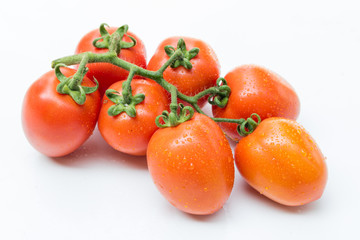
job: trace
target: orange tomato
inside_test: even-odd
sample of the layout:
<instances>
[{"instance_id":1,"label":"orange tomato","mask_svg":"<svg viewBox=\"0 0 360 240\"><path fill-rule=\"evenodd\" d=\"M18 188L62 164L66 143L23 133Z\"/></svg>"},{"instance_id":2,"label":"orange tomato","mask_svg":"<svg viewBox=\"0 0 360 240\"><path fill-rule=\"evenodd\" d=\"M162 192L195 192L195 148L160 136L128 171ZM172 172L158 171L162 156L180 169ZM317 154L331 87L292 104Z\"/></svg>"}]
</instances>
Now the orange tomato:
<instances>
[{"instance_id":1,"label":"orange tomato","mask_svg":"<svg viewBox=\"0 0 360 240\"><path fill-rule=\"evenodd\" d=\"M314 140L301 125L292 120L281 118L269 118L260 123L253 133L241 139L237 145L235 151L235 159L236 165L241 174L250 185L262 194L275 201L281 204L291 206L299 206L316 200L321 197L325 187L327 179L327 169L324 157Z\"/></svg>"},{"instance_id":2,"label":"orange tomato","mask_svg":"<svg viewBox=\"0 0 360 240\"><path fill-rule=\"evenodd\" d=\"M133 155L145 155L151 137L158 128L155 123L155 118L168 108L169 103L164 90L160 85L153 81L137 79L133 79L131 83L132 92L133 96L139 93L145 94L145 100L135 106L136 112L136 117L130 117L124 112L116 116L108 116L108 110L114 103L109 100L105 94L99 117L98 126L100 133L109 145L121 152ZM110 89L113 89L121 93L123 81L119 81L110 86Z\"/></svg>"},{"instance_id":3,"label":"orange tomato","mask_svg":"<svg viewBox=\"0 0 360 240\"><path fill-rule=\"evenodd\" d=\"M214 213L221 208L228 198L232 190L234 179L234 164L233 155L229 144L224 134L216 123L206 116L201 114L195 113L192 119L174 127L159 129L152 137L148 146L147 157L148 167L155 184L164 197L173 205L184 212L201 215Z\"/></svg>"},{"instance_id":4,"label":"orange tomato","mask_svg":"<svg viewBox=\"0 0 360 240\"><path fill-rule=\"evenodd\" d=\"M70 95L61 94L56 91L56 87L60 82L57 78L54 70L48 72L35 81L28 90L23 101L22 116L22 123L25 135L34 148L46 155L52 157L59 157L67 155L74 151L84 143L91 135L96 125L101 103L101 99L98 90L90 94L86 94L86 100L83 105L79 105L72 99ZM67 77L73 76L76 72L74 69L67 68L61 68L62 73ZM88 78L84 77L82 86L93 87L96 85Z\"/></svg>"},{"instance_id":5,"label":"orange tomato","mask_svg":"<svg viewBox=\"0 0 360 240\"><path fill-rule=\"evenodd\" d=\"M233 119L248 118L253 113L257 113L263 120L270 117L282 117L295 120L299 114L300 108L300 103L297 95L294 90L285 80L275 73L261 67L253 65L245 65L236 68L228 73L225 78L231 90L228 103L226 107L222 108L215 106L212 107L214 117L221 118L229 118ZM236 130L237 125L233 123L220 122L219 124L221 127L230 138L236 141L240 138Z\"/></svg>"},{"instance_id":6,"label":"orange tomato","mask_svg":"<svg viewBox=\"0 0 360 240\"><path fill-rule=\"evenodd\" d=\"M183 38L185 42L187 51L196 47L200 49L198 55L191 59L192 69L187 69L182 66L176 68L168 67L163 74L164 79L177 87L180 92L187 95L192 96L208 88L216 85L216 81L220 75L220 67L219 62L213 50L209 45L202 41L197 39L186 37L172 37L163 41L158 47L155 53L148 63L147 70L157 71L169 58L164 49L165 46L169 45L176 47L179 39ZM200 99L198 103L201 108L206 102L206 97ZM189 105L181 100L178 101L187 105Z\"/></svg>"}]
</instances>

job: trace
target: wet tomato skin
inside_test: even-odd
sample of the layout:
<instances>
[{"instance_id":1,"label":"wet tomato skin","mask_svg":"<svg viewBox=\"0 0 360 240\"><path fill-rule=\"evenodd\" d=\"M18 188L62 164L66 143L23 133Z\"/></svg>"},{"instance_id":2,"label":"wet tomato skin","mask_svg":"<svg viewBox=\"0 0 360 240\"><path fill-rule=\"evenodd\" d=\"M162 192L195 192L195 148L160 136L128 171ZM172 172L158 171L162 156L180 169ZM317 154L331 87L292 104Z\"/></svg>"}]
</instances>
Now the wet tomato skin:
<instances>
[{"instance_id":1,"label":"wet tomato skin","mask_svg":"<svg viewBox=\"0 0 360 240\"><path fill-rule=\"evenodd\" d=\"M254 132L240 140L235 149L235 159L236 165L244 179L255 189L264 195L278 203L289 206L297 206L309 203L318 199L322 196L327 180L327 169L325 159L318 146L313 139L302 126L293 120L281 118L269 118L261 122Z\"/></svg>"},{"instance_id":2,"label":"wet tomato skin","mask_svg":"<svg viewBox=\"0 0 360 240\"><path fill-rule=\"evenodd\" d=\"M244 65L236 68L229 72L225 77L226 80L231 89L231 92L227 106L223 108L212 106L212 110L214 117L223 118L228 118L237 119L242 118L246 119L253 113L258 113L262 120L271 117L281 117L296 120L299 114L300 108L300 101L295 91L282 77L271 71L262 67L254 65ZM240 140L236 130L237 124L222 122L219 124L228 136L235 141Z\"/></svg>"},{"instance_id":3,"label":"wet tomato skin","mask_svg":"<svg viewBox=\"0 0 360 240\"><path fill-rule=\"evenodd\" d=\"M110 106L115 105L104 94L104 96L98 123L98 127L101 134L108 144L118 151L132 155L145 155L150 138L158 128L155 123L155 118L165 110L168 110L169 102L164 90L160 85L155 82L142 79L133 79L131 83L133 97L140 92L146 95L144 101L136 105L136 117L133 118L129 116L124 112L116 116L109 116L107 112ZM121 93L123 81L119 81L108 87Z\"/></svg>"},{"instance_id":4,"label":"wet tomato skin","mask_svg":"<svg viewBox=\"0 0 360 240\"><path fill-rule=\"evenodd\" d=\"M234 163L232 152L229 144L225 136L217 124L208 117L201 114L195 113L192 119L175 127L160 129L154 134L150 141L147 156L148 168L155 184L163 196L174 206L182 211L193 214L202 215L211 214L219 210L224 204L231 193L234 181Z\"/></svg>"},{"instance_id":5,"label":"wet tomato skin","mask_svg":"<svg viewBox=\"0 0 360 240\"><path fill-rule=\"evenodd\" d=\"M189 50L196 47L200 49L198 55L191 59L192 69L189 70L182 66L175 68L168 67L163 74L164 79L177 87L180 92L186 95L193 96L206 89L216 85L216 81L220 75L220 65L217 57L213 49L206 43L200 40L188 37L171 37L164 40L158 47L155 53L149 61L147 69L154 71L158 70L169 58L164 49L165 46L170 45L176 48L179 39L183 38L185 42L187 50ZM204 106L207 98L205 97L200 99L198 103L200 107ZM181 100L178 101L187 105L189 105Z\"/></svg>"},{"instance_id":6,"label":"wet tomato skin","mask_svg":"<svg viewBox=\"0 0 360 240\"><path fill-rule=\"evenodd\" d=\"M116 82L127 78L129 71L108 63L97 62L99 63L90 63L86 65L89 69L87 76L91 79L96 78L99 83L99 91L102 96L106 90L112 84ZM134 64L143 68L146 68L146 52L145 47L141 39L140 39L134 34L128 31L127 34L133 37L137 40L137 44L133 47L129 48L121 49L120 53L118 57L126 61ZM86 34L79 42L75 52L77 54L90 51L91 52L99 54L108 52L108 49L97 48L92 44L94 39L101 37L99 29L95 29ZM116 26L115 27L107 28L107 31L111 34L117 30ZM125 34L122 40L127 42L131 42L131 39L127 36Z\"/></svg>"},{"instance_id":7,"label":"wet tomato skin","mask_svg":"<svg viewBox=\"0 0 360 240\"><path fill-rule=\"evenodd\" d=\"M97 121L98 115L100 108L100 95L98 91L86 95L86 100L83 105L79 105L68 95L56 93L56 86L60 83L53 70L45 74L30 86L24 98L22 112L22 123L24 132L28 140L35 149L44 154L51 157L59 157L64 156L74 151L86 141L92 133ZM74 75L76 71L68 68L61 68L62 73L68 77ZM92 87L96 85L88 78L84 77L82 85Z\"/></svg>"}]
</instances>

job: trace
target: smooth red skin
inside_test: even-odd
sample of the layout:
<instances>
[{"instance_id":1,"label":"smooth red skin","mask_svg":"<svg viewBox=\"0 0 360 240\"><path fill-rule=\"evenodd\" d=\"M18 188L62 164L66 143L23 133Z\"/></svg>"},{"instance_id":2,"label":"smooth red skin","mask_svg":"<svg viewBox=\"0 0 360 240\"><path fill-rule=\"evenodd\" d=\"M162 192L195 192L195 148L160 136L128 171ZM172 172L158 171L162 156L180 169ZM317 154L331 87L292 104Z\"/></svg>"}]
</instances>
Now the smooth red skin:
<instances>
[{"instance_id":1,"label":"smooth red skin","mask_svg":"<svg viewBox=\"0 0 360 240\"><path fill-rule=\"evenodd\" d=\"M98 81L100 86L99 87L100 94L103 95L110 85L116 82L127 78L128 74L128 71L116 66L109 63L91 63L86 65L89 69L87 75L91 80L95 77ZM137 44L133 47L125 49L121 49L121 51L118 57L126 61L134 64L143 68L146 68L146 52L145 47L143 43L137 36L130 32L127 32L127 34L133 37L137 40ZM108 49L103 49L94 47L92 43L94 39L95 39L101 36L99 30L100 29L95 29L84 36L80 41L76 49L75 53L78 54L83 52L104 53L108 51ZM116 26L107 29L110 35L117 30ZM131 42L131 39L127 36L125 34L122 40L127 42Z\"/></svg>"},{"instance_id":2,"label":"smooth red skin","mask_svg":"<svg viewBox=\"0 0 360 240\"><path fill-rule=\"evenodd\" d=\"M298 117L300 109L300 101L294 89L281 77L275 73L261 67L253 65L246 65L235 68L224 77L231 89L231 92L228 103L224 109L216 106L212 107L213 116L217 118L229 118L233 119L248 118L253 113L259 114L262 120L271 117L282 117L295 120ZM237 124L221 122L219 125L231 139L238 141L240 137L237 132Z\"/></svg>"},{"instance_id":3,"label":"smooth red skin","mask_svg":"<svg viewBox=\"0 0 360 240\"><path fill-rule=\"evenodd\" d=\"M145 100L136 106L136 117L130 117L124 112L116 116L109 116L107 112L110 106L115 105L105 95L101 109L98 124L99 131L107 143L115 149L121 152L133 155L141 156L146 154L147 147L151 137L158 128L155 123L155 118L165 110L168 110L169 102L164 90L160 85L153 81L138 79L133 79L131 84L133 96L139 93L145 94ZM121 93L123 81L119 81L109 87Z\"/></svg>"},{"instance_id":4,"label":"smooth red skin","mask_svg":"<svg viewBox=\"0 0 360 240\"><path fill-rule=\"evenodd\" d=\"M211 47L201 40L187 37L172 37L165 40L160 44L152 58L149 61L147 69L154 71L158 70L170 57L165 53L164 48L165 46L170 45L176 48L179 39L183 38L186 44L187 51L197 46L200 50L199 54L190 61L193 67L189 70L182 66L175 68L168 67L165 71L163 76L165 80L176 86L180 92L186 95L193 96L202 91L208 88L216 85L216 81L220 76L220 67L218 59ZM199 106L202 107L206 103L207 97L199 99ZM184 103L180 98L178 101Z\"/></svg>"},{"instance_id":5,"label":"smooth red skin","mask_svg":"<svg viewBox=\"0 0 360 240\"><path fill-rule=\"evenodd\" d=\"M322 196L327 180L327 169L325 159L319 148L313 139L302 126L293 120L281 118L268 118L261 123L252 134L241 139L237 145L235 151L235 159L236 165L244 179L254 188L262 194L278 203L289 206L298 206L306 204L316 200Z\"/></svg>"},{"instance_id":6,"label":"smooth red skin","mask_svg":"<svg viewBox=\"0 0 360 240\"><path fill-rule=\"evenodd\" d=\"M233 155L229 144L224 134L218 125L208 117L201 114L195 113L192 119L175 127L160 129L153 135L150 141L147 153L147 158L148 168L155 184L163 196L174 206L182 211L193 214L202 215L212 214L220 209L229 197L233 187L234 179L234 164Z\"/></svg>"},{"instance_id":7,"label":"smooth red skin","mask_svg":"<svg viewBox=\"0 0 360 240\"><path fill-rule=\"evenodd\" d=\"M55 75L54 71L49 71L32 84L28 90L23 101L22 118L22 123L25 134L32 146L40 152L50 157L59 157L64 156L74 151L86 141L92 133L95 127L100 107L100 95L98 91L86 95L86 100L83 105L79 105L68 95L57 93L56 88L59 82ZM76 70L65 68L60 69L65 76L69 77L75 74ZM82 84L84 86L96 86L91 80L85 77Z\"/></svg>"}]
</instances>

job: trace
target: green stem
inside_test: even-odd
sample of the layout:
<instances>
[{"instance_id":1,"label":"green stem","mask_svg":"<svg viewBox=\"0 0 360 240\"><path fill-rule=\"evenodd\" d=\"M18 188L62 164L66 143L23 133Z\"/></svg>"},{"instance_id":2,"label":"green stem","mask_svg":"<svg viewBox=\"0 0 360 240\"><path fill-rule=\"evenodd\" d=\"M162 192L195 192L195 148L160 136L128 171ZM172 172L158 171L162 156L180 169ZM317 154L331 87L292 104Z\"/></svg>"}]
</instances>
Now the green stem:
<instances>
[{"instance_id":1,"label":"green stem","mask_svg":"<svg viewBox=\"0 0 360 240\"><path fill-rule=\"evenodd\" d=\"M214 120L216 122L225 122L232 123L241 124L246 120L244 119L235 119L219 118L212 118L212 120Z\"/></svg>"},{"instance_id":2,"label":"green stem","mask_svg":"<svg viewBox=\"0 0 360 240\"><path fill-rule=\"evenodd\" d=\"M170 88L171 100L171 102L170 106L171 112L177 113L177 89L173 84Z\"/></svg>"},{"instance_id":3,"label":"green stem","mask_svg":"<svg viewBox=\"0 0 360 240\"><path fill-rule=\"evenodd\" d=\"M126 81L122 84L122 93L125 103L128 104L131 102L132 95L131 82L135 74L134 68L131 68L129 72L129 74Z\"/></svg>"},{"instance_id":4,"label":"green stem","mask_svg":"<svg viewBox=\"0 0 360 240\"><path fill-rule=\"evenodd\" d=\"M52 67L54 67L58 64L61 63L69 65L79 64L83 59L87 59L87 63L103 62L110 63L114 65L122 68L129 71L129 76L135 75L139 75L153 80L162 86L165 90L169 92L173 91L177 88L174 85L166 81L163 77L163 73L167 67L168 67L182 55L181 50L176 50L175 52L168 60L160 69L156 71L152 71L144 69L134 64L125 61L117 57L114 52L109 52L100 54L96 54L91 52L87 52L75 55L65 57L57 59L52 62ZM198 100L206 95L219 92L216 87L212 87L199 93L194 96L188 96L176 90L177 92L176 94L172 94L172 96L176 96L181 99L191 104L197 112L206 115L197 104ZM238 123L236 119L229 119L229 123L230 122ZM219 122L227 120L225 119L218 119L214 118L214 120ZM123 89L126 89L127 83L131 86L128 81Z\"/></svg>"},{"instance_id":5,"label":"green stem","mask_svg":"<svg viewBox=\"0 0 360 240\"><path fill-rule=\"evenodd\" d=\"M169 66L183 55L183 54L181 50L182 49L179 49L174 52L174 53L164 64L157 72L163 74L163 73Z\"/></svg>"},{"instance_id":6,"label":"green stem","mask_svg":"<svg viewBox=\"0 0 360 240\"><path fill-rule=\"evenodd\" d=\"M72 65L79 64L86 55L88 59L88 63L102 62L109 63L122 68L128 71L132 70L134 74L142 76L153 80L160 84L165 90L170 91L173 85L164 80L162 75L166 68L173 62L177 60L182 54L181 50L176 50L174 54L169 59L158 71L152 71L144 69L134 64L125 61L117 57L114 52L109 52L100 54L96 54L91 52L87 52L75 55L65 57L54 60L51 65L53 69L57 64L62 63L66 65ZM190 103L194 103L198 101L192 97L186 95L178 92L178 97L181 99Z\"/></svg>"},{"instance_id":7,"label":"green stem","mask_svg":"<svg viewBox=\"0 0 360 240\"><path fill-rule=\"evenodd\" d=\"M110 52L99 54L89 52L79 54L65 57L54 60L51 65L53 69L57 64L62 63L66 65L72 65L79 64L86 55L88 59L88 63L102 62L109 63L122 68L128 71L132 70L135 75L139 75L153 80L160 84L163 88L169 92L173 85L164 80L162 71L163 71L167 68L161 68L157 71L152 71L144 69L134 64L125 61L117 57L114 52ZM182 54L181 50L177 50L168 61L163 65L168 67L172 62L177 60ZM178 97L183 100L192 104L193 103L197 102L197 100L178 91Z\"/></svg>"},{"instance_id":8,"label":"green stem","mask_svg":"<svg viewBox=\"0 0 360 240\"><path fill-rule=\"evenodd\" d=\"M77 90L78 86L81 85L82 80L86 73L87 72L86 65L88 63L88 59L89 59L88 55L84 55L81 60L80 64L77 71L73 76L72 80L69 83L68 87L72 90Z\"/></svg>"},{"instance_id":9,"label":"green stem","mask_svg":"<svg viewBox=\"0 0 360 240\"><path fill-rule=\"evenodd\" d=\"M79 54L65 57L54 60L51 65L53 69L57 64L62 63L66 65L72 65L79 64L84 56L84 55L88 55L88 63L94 63L99 62L110 63L114 65L122 68L128 71L129 71L132 67L135 74L138 75L155 80L161 78L163 74L156 72L158 71L152 71L144 69L134 64L125 61L117 57L116 53L114 52L110 52L98 54L90 52L85 52Z\"/></svg>"},{"instance_id":10,"label":"green stem","mask_svg":"<svg viewBox=\"0 0 360 240\"><path fill-rule=\"evenodd\" d=\"M129 75L127 80L124 84L122 94L126 100L130 98L131 90L131 80L135 74L154 80L159 84L167 91L171 93L172 106L171 113L176 115L177 107L177 97L191 104L196 111L202 114L206 115L197 104L198 100L206 95L219 93L219 89L216 87L212 87L201 92L192 97L179 92L174 85L166 81L163 77L164 72L170 65L181 57L184 53L179 49L175 50L174 54L170 57L162 67L156 71L152 71L144 69L136 65L123 60L118 57L115 50L104 53L98 54L90 52L87 52L57 59L53 61L51 66L53 68L60 63L67 65L71 65L80 64L79 68L85 66L86 63L104 62L109 63L129 71ZM244 119L235 119L215 118L211 118L217 122L227 122L240 124L244 123Z\"/></svg>"},{"instance_id":11,"label":"green stem","mask_svg":"<svg viewBox=\"0 0 360 240\"><path fill-rule=\"evenodd\" d=\"M203 91L199 93L192 97L191 98L190 100L196 103L197 103L199 99L207 95L213 94L216 93L221 94L218 89L217 87L211 87L207 89L206 89Z\"/></svg>"},{"instance_id":12,"label":"green stem","mask_svg":"<svg viewBox=\"0 0 360 240\"><path fill-rule=\"evenodd\" d=\"M169 118L170 126L174 126L178 125L178 118L177 111L178 107L177 102L177 88L173 85L171 86L170 87L171 101L170 105L170 109Z\"/></svg>"},{"instance_id":13,"label":"green stem","mask_svg":"<svg viewBox=\"0 0 360 240\"><path fill-rule=\"evenodd\" d=\"M115 55L119 55L121 50L121 44L120 44L122 37L118 32L114 32L110 37L110 39L109 52L113 52L117 54Z\"/></svg>"}]
</instances>

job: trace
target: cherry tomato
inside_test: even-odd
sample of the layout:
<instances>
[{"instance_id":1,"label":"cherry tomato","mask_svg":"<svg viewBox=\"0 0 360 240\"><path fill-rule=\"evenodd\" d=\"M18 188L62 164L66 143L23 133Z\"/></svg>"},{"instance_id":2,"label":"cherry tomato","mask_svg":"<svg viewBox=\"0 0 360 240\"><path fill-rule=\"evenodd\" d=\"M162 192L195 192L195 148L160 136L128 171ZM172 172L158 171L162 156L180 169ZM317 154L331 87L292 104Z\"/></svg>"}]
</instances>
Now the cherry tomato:
<instances>
[{"instance_id":1,"label":"cherry tomato","mask_svg":"<svg viewBox=\"0 0 360 240\"><path fill-rule=\"evenodd\" d=\"M327 179L327 169L324 157L314 140L306 131L303 127L293 120L281 118L269 118L261 122L254 132L240 140L235 149L235 162L241 174L250 185L262 194L279 203L290 206L299 206L316 200L321 197L325 187Z\"/></svg>"},{"instance_id":2,"label":"cherry tomato","mask_svg":"<svg viewBox=\"0 0 360 240\"><path fill-rule=\"evenodd\" d=\"M145 100L135 106L136 112L136 117L130 117L124 112L116 116L108 116L108 108L115 104L105 96L104 97L103 104L100 113L98 125L101 134L108 144L118 151L133 155L145 155L150 138L158 128L155 123L155 118L163 112L163 111L168 109L169 102L164 89L154 81L143 80L139 79L133 79L131 83L132 92L133 96L139 93L145 94ZM110 89L113 89L121 93L123 81L119 81L110 86Z\"/></svg>"},{"instance_id":3,"label":"cherry tomato","mask_svg":"<svg viewBox=\"0 0 360 240\"><path fill-rule=\"evenodd\" d=\"M260 115L261 119L265 119L271 117L282 117L295 120L299 114L300 108L300 103L297 95L294 90L285 80L275 73L261 67L253 65L245 65L236 68L227 74L225 78L231 89L229 100L226 107L222 108L215 106L212 107L214 117L221 118L232 118L230 119L248 118L252 113L256 113ZM236 124L223 122L218 124L232 140L239 141L239 136L236 130Z\"/></svg>"},{"instance_id":4,"label":"cherry tomato","mask_svg":"<svg viewBox=\"0 0 360 240\"><path fill-rule=\"evenodd\" d=\"M96 78L99 83L99 91L102 96L106 90L112 84L116 82L127 78L128 74L128 71L116 66L109 63L102 63L91 63L86 65L89 69L87 76L91 79ZM130 32L127 32L127 34L135 38L137 43L134 47L121 49L120 53L118 57L128 62L132 63L146 69L146 52L145 47L143 43L137 36ZM101 37L99 29L95 29L84 36L80 41L77 47L75 52L76 54L84 52L104 53L108 51L108 49L96 48L92 43L94 39ZM107 31L111 34L117 30L116 26L115 27L107 28ZM122 41L131 42L131 40L128 36L124 35Z\"/></svg>"},{"instance_id":5,"label":"cherry tomato","mask_svg":"<svg viewBox=\"0 0 360 240\"><path fill-rule=\"evenodd\" d=\"M234 162L232 152L229 144L224 134L218 125L208 117L201 114L195 113L192 119L174 127L159 129L152 137L150 141L147 153L147 160L150 173L157 187L164 197L174 206L183 211L188 213L202 215L214 213L221 208L228 198L232 190L234 179Z\"/></svg>"},{"instance_id":6,"label":"cherry tomato","mask_svg":"<svg viewBox=\"0 0 360 240\"><path fill-rule=\"evenodd\" d=\"M169 45L176 47L179 39L183 38L185 42L187 50L190 50L196 47L200 49L198 55L191 59L192 67L190 70L182 66L176 68L168 67L163 74L164 79L177 87L180 92L187 95L192 96L208 88L216 85L216 81L220 75L220 67L219 62L213 50L209 45L202 41L197 39L186 37L172 37L163 41L158 47L155 53L148 63L148 70L157 71L169 58L164 49L165 46ZM207 98L205 97L200 99L198 103L200 107L204 106ZM188 104L180 100L178 101L188 105Z\"/></svg>"},{"instance_id":7,"label":"cherry tomato","mask_svg":"<svg viewBox=\"0 0 360 240\"><path fill-rule=\"evenodd\" d=\"M86 95L86 100L83 105L79 105L68 95L60 94L56 92L56 87L60 82L56 77L54 71L49 71L32 84L25 95L22 112L22 122L24 131L27 138L34 148L46 155L52 157L57 157L64 156L74 151L86 141L92 133L95 126L100 108L100 95L98 91ZM62 73L67 77L74 75L76 71L68 68L61 68ZM83 86L94 87L95 85L89 78L85 77L82 84Z\"/></svg>"}]
</instances>

